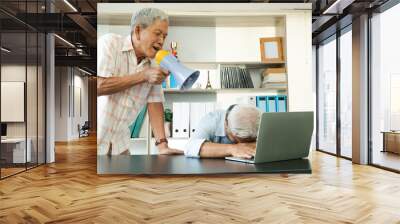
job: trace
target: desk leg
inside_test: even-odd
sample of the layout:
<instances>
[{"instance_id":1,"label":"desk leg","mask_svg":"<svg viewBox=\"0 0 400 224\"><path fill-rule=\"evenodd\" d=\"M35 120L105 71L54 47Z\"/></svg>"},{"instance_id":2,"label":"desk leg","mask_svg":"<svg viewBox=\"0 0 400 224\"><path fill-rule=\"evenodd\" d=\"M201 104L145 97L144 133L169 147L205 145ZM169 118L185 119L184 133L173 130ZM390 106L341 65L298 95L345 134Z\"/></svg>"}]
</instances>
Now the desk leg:
<instances>
[{"instance_id":1,"label":"desk leg","mask_svg":"<svg viewBox=\"0 0 400 224\"><path fill-rule=\"evenodd\" d=\"M386 152L386 149L385 151L386 147L386 135L387 134L383 133L383 148L381 152Z\"/></svg>"}]
</instances>

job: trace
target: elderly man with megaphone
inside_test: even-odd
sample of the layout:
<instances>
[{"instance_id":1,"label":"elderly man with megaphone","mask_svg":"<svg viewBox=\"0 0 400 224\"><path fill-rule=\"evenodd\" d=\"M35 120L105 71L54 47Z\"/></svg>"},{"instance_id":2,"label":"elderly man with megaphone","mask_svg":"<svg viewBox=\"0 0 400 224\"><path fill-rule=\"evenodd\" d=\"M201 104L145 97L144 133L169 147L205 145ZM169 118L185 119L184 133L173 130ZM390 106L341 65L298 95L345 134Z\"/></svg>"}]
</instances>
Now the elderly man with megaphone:
<instances>
[{"instance_id":1,"label":"elderly man with megaphone","mask_svg":"<svg viewBox=\"0 0 400 224\"><path fill-rule=\"evenodd\" d=\"M164 95L160 84L167 77L172 66L176 67L178 75L185 76L182 81L181 88L183 89L191 86L198 76L198 70L192 76L186 72L192 73L171 58L165 51L161 51L168 32L168 16L163 11L153 8L144 8L133 15L131 22L131 34L125 38L114 34L108 34L101 37L98 43L98 57L97 64L98 82L97 86L99 107L98 114L98 154L129 154L130 132L129 126L136 118L141 109L147 104L150 121L156 140L156 144L160 154L183 154L180 150L169 148L164 129L163 108ZM161 67L150 67L150 60L155 58ZM185 82L187 77L189 81Z\"/></svg>"}]
</instances>

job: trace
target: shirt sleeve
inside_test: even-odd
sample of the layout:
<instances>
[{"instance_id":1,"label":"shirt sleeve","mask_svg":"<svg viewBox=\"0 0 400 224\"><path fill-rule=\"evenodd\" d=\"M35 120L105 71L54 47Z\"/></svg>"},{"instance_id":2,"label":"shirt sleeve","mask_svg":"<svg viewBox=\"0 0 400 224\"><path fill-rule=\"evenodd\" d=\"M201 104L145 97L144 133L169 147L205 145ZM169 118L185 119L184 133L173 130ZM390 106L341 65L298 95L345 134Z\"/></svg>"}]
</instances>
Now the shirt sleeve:
<instances>
[{"instance_id":1,"label":"shirt sleeve","mask_svg":"<svg viewBox=\"0 0 400 224\"><path fill-rule=\"evenodd\" d=\"M150 90L149 95L147 101L148 103L157 102L165 102L164 95L161 85L153 85Z\"/></svg>"},{"instance_id":2,"label":"shirt sleeve","mask_svg":"<svg viewBox=\"0 0 400 224\"><path fill-rule=\"evenodd\" d=\"M216 129L217 120L214 113L209 113L201 119L196 129L196 130L188 141L184 148L184 154L188 157L199 157L200 150L202 145L205 141L211 141Z\"/></svg>"},{"instance_id":3,"label":"shirt sleeve","mask_svg":"<svg viewBox=\"0 0 400 224\"><path fill-rule=\"evenodd\" d=\"M111 77L115 70L115 52L117 41L115 35L109 34L103 36L99 39L97 49L98 49L97 60L97 75L103 77Z\"/></svg>"}]
</instances>

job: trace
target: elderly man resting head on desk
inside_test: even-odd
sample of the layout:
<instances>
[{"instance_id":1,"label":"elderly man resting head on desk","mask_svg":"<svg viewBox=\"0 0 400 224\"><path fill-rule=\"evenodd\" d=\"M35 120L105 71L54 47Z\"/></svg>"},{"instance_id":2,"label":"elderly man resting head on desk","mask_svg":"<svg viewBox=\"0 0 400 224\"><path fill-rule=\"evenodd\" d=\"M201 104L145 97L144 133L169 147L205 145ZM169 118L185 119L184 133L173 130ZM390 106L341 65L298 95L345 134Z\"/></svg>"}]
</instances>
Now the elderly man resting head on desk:
<instances>
[{"instance_id":1,"label":"elderly man resting head on desk","mask_svg":"<svg viewBox=\"0 0 400 224\"><path fill-rule=\"evenodd\" d=\"M235 105L230 106L226 111L220 110L209 113L201 119L193 135L189 140L184 149L185 155L191 157L211 157L215 158L232 156L235 157L250 158L254 156L255 152L258 129L261 115L261 111L255 107L248 105Z\"/></svg>"}]
</instances>

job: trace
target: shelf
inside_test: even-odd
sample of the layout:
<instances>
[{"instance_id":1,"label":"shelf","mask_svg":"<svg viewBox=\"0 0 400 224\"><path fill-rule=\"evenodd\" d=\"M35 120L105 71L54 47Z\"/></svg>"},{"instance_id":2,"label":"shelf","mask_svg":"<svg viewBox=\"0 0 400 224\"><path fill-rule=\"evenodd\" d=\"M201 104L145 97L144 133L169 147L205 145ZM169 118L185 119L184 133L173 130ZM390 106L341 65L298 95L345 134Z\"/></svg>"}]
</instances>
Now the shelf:
<instances>
[{"instance_id":1,"label":"shelf","mask_svg":"<svg viewBox=\"0 0 400 224\"><path fill-rule=\"evenodd\" d=\"M180 62L183 64L198 64L202 65L202 64L206 65L210 64L229 65L236 65L257 66L267 66L282 65L286 63L287 62L280 62L266 63L259 61L235 61L231 62L221 61L184 61L184 60Z\"/></svg>"},{"instance_id":2,"label":"shelf","mask_svg":"<svg viewBox=\"0 0 400 224\"><path fill-rule=\"evenodd\" d=\"M188 137L167 137L168 140L187 140L190 138ZM151 140L154 141L155 141L155 139L153 136Z\"/></svg>"},{"instance_id":3,"label":"shelf","mask_svg":"<svg viewBox=\"0 0 400 224\"><path fill-rule=\"evenodd\" d=\"M140 138L132 138L129 140L134 141L145 141L148 139L146 137L142 137Z\"/></svg>"},{"instance_id":4,"label":"shelf","mask_svg":"<svg viewBox=\"0 0 400 224\"><path fill-rule=\"evenodd\" d=\"M216 93L217 91L217 89L191 89L187 90L171 89L164 89L164 93L180 94L185 93L202 93L200 94L209 93Z\"/></svg>"},{"instance_id":5,"label":"shelf","mask_svg":"<svg viewBox=\"0 0 400 224\"><path fill-rule=\"evenodd\" d=\"M169 13L169 26L173 26L206 27L255 27L278 26L284 22L284 16L276 15L254 15L254 13L241 13L235 12L227 13L217 12L215 10L197 11L199 12L191 11L193 12L185 11L179 12L173 8L173 12ZM128 13L115 12L111 12L108 8L107 12L100 13L98 17L98 24L129 25L133 10Z\"/></svg>"},{"instance_id":6,"label":"shelf","mask_svg":"<svg viewBox=\"0 0 400 224\"><path fill-rule=\"evenodd\" d=\"M234 88L230 89L192 89L188 90L168 89L164 89L164 93L169 94L185 94L183 93L192 94L207 94L228 93L241 93L270 92L275 93L286 94L287 91L282 89L274 89L254 88Z\"/></svg>"}]
</instances>

